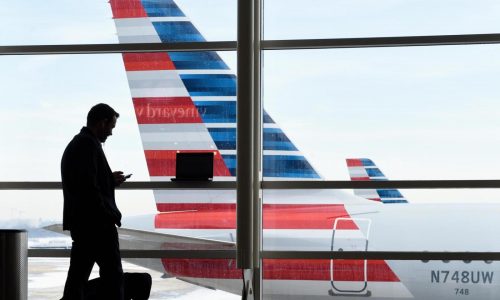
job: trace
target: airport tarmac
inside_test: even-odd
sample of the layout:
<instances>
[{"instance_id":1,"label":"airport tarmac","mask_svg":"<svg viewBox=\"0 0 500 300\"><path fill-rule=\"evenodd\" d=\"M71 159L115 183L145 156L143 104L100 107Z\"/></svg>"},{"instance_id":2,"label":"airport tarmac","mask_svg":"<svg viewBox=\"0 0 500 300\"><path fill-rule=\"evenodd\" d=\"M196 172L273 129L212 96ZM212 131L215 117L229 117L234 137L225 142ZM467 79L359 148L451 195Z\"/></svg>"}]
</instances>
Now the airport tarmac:
<instances>
[{"instance_id":1,"label":"airport tarmac","mask_svg":"<svg viewBox=\"0 0 500 300\"><path fill-rule=\"evenodd\" d=\"M28 300L54 300L61 299L69 263L69 258L29 258L28 289ZM233 300L240 299L240 296L221 291L208 289L190 284L174 278L161 278L162 274L127 262L123 262L123 268L125 272L147 272L152 276L153 282L150 300L171 299L181 300L194 299L199 299L210 300L214 299L221 300ZM98 277L98 268L96 265L91 273L91 278Z\"/></svg>"}]
</instances>

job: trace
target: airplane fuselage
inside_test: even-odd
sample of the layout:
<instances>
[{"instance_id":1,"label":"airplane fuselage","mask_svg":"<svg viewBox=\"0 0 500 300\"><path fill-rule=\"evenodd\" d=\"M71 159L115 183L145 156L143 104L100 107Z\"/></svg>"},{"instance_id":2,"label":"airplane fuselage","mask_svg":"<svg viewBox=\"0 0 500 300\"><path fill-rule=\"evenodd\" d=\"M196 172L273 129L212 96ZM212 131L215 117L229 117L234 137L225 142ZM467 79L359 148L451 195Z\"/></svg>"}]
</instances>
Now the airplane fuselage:
<instances>
[{"instance_id":1,"label":"airplane fuselage","mask_svg":"<svg viewBox=\"0 0 500 300\"><path fill-rule=\"evenodd\" d=\"M325 214L329 205L320 205L316 213L310 210L311 216L324 217L332 228L301 228L301 223L281 229L278 217L266 211L263 215L273 219L274 223L264 220L263 250L314 251L348 250L368 251L500 251L500 243L496 237L500 212L500 205L489 204L479 205L416 204L396 205L374 205L367 203L341 206L331 210L332 215ZM263 279L264 293L267 299L307 299L341 297L352 299L394 299L401 298L426 299L455 299L467 297L471 299L491 299L500 289L500 263L493 261L415 261L353 260L263 259ZM237 293L241 292L241 272L237 269L234 260L180 259L166 259L162 261L166 272L193 283ZM216 229L163 228L155 230L165 233L230 242L234 242L235 230L230 228ZM203 218L204 211L178 213L184 219ZM297 208L298 212L288 207L283 217L300 217L302 207ZM179 221L175 214L168 214L172 221ZM322 220L316 220L308 226L322 224ZM334 214L340 210L346 210L347 215ZM335 219L338 227L333 230Z\"/></svg>"}]
</instances>

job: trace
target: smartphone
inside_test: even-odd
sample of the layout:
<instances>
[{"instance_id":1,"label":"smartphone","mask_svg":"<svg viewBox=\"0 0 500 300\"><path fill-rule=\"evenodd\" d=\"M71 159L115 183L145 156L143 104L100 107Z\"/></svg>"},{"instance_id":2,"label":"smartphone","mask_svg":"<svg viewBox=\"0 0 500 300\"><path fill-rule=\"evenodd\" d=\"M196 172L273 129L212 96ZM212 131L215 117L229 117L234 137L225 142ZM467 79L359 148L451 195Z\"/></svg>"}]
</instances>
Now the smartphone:
<instances>
[{"instance_id":1,"label":"smartphone","mask_svg":"<svg viewBox=\"0 0 500 300\"><path fill-rule=\"evenodd\" d=\"M132 172L131 174L125 175L124 178L127 179L131 177L132 176Z\"/></svg>"}]
</instances>

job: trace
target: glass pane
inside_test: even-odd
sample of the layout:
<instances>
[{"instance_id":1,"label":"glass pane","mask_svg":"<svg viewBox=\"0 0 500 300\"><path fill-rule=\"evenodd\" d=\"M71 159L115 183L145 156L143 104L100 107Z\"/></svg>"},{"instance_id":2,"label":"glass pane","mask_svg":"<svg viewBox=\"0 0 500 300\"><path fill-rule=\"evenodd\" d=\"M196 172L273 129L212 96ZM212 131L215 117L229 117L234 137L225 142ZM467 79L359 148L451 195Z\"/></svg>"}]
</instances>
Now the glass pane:
<instances>
[{"instance_id":1,"label":"glass pane","mask_svg":"<svg viewBox=\"0 0 500 300\"><path fill-rule=\"evenodd\" d=\"M500 94L496 80L500 75L500 45L471 45L463 46L315 50L281 51L266 51L264 55L264 107L268 114L264 121L264 180L323 179L335 180L430 179L490 179L498 177L496 170L500 168L500 160L497 154L500 144L499 134L500 124L498 115Z\"/></svg>"},{"instance_id":2,"label":"glass pane","mask_svg":"<svg viewBox=\"0 0 500 300\"><path fill-rule=\"evenodd\" d=\"M59 235L42 229L47 226L62 223L63 203L63 195L62 190L0 190L0 228L24 228L28 230L29 242L34 248L42 248L45 244L50 245L56 243L51 240L63 237ZM136 219L142 222L136 222L138 227L141 223L144 229L147 224L153 224L156 213L155 201L152 192L148 190L117 190L115 197L117 205L122 213L124 223L131 223ZM66 247L63 240L63 245L58 247Z\"/></svg>"},{"instance_id":3,"label":"glass pane","mask_svg":"<svg viewBox=\"0 0 500 300\"><path fill-rule=\"evenodd\" d=\"M62 154L66 146L85 124L88 110L98 102L106 102L116 109L120 114L113 136L106 141L103 148L112 169L132 173L132 181L168 181L176 175L176 152L215 152L215 180L235 180L236 84L235 74L230 68L235 61L235 53L197 52L170 53L149 53L90 55L18 56L0 57L4 67L0 77L5 84L3 91L6 98L0 105L0 136L5 142L0 145L0 181L60 181L60 163ZM218 241L223 245L235 245L235 190L184 190L172 191L119 191L116 195L118 205L125 217L123 221L124 227L199 238L210 238ZM48 224L44 221L42 226L61 222L62 204L62 191L4 191L6 204L15 211L1 210L13 219L27 215L30 219L55 221ZM131 216L149 214L145 217L129 218ZM58 203L47 204L57 199ZM22 213L17 211L22 206Z\"/></svg>"},{"instance_id":4,"label":"glass pane","mask_svg":"<svg viewBox=\"0 0 500 300\"><path fill-rule=\"evenodd\" d=\"M464 297L471 297L475 299L496 299L498 295L499 281L494 275L500 263L496 261L429 261L349 260L274 260L268 259L263 261L263 266L265 299L283 299L287 297L301 296L307 299L337 297L368 297L378 299L452 299Z\"/></svg>"},{"instance_id":5,"label":"glass pane","mask_svg":"<svg viewBox=\"0 0 500 300\"><path fill-rule=\"evenodd\" d=\"M116 203L122 214L120 233L122 241L120 245L122 249L173 250L235 250L236 222L235 204L214 203L190 203L188 198L195 199L202 193L213 198L223 200L219 191L211 190L200 191L196 190L167 190L177 202L169 203L164 195L157 191L125 190L118 190L115 195ZM0 228L24 229L28 230L28 243L30 248L70 248L71 243L66 230L62 236L63 194L60 190L45 190L37 191L29 190L9 191L1 190L0 195ZM226 190L227 197L234 201L237 193L233 190ZM199 196L199 201L207 200L207 197Z\"/></svg>"},{"instance_id":6,"label":"glass pane","mask_svg":"<svg viewBox=\"0 0 500 300\"><path fill-rule=\"evenodd\" d=\"M92 106L100 102L108 103L121 114L113 134L103 146L111 167L133 174L132 180L156 180L167 179L174 175L175 151L183 150L217 151L215 174L218 178L234 176L236 102L236 81L234 68L236 53L197 52L181 53L152 53L92 55L8 56L0 57L2 68L0 79L3 83L2 90L5 100L0 103L0 136L4 142L0 144L0 181L60 181L60 159L67 144L86 122L86 114ZM220 130L230 130L221 135Z\"/></svg>"},{"instance_id":7,"label":"glass pane","mask_svg":"<svg viewBox=\"0 0 500 300\"><path fill-rule=\"evenodd\" d=\"M134 264L127 262L123 262L123 268L125 273L149 273L152 278L152 287L150 297L151 300L167 299L218 299L239 299L240 296L219 290L215 290L203 287L193 282L188 284L188 281L179 279L169 275L163 271L158 271L148 268L140 267L148 260L144 259L142 263ZM29 268L28 281L28 298L40 300L59 299L62 295L69 262L69 258L30 258L28 268ZM206 267L199 265L190 270L204 274L211 271ZM95 266L90 278L93 279L98 277L98 267Z\"/></svg>"},{"instance_id":8,"label":"glass pane","mask_svg":"<svg viewBox=\"0 0 500 300\"><path fill-rule=\"evenodd\" d=\"M135 42L208 41L236 40L236 1L230 0L212 0L205 3L189 0L171 0L137 1L123 0L101 1L96 0L80 1L51 0L42 2L35 2L12 1L4 3L0 8L0 33L2 45L66 44L130 43Z\"/></svg>"},{"instance_id":9,"label":"glass pane","mask_svg":"<svg viewBox=\"0 0 500 300\"><path fill-rule=\"evenodd\" d=\"M235 237L234 211L224 212L213 210L212 213L201 210L198 213L192 210L159 213L156 209L150 191L120 191L116 193L117 205L123 213L122 226L119 230L120 236L120 248L125 249L183 250L235 250L235 242L226 242L231 236ZM165 299L161 297L187 297L184 299L194 299L204 292L205 288L218 289L205 296L217 299L233 299L241 290L241 271L236 268L235 259L168 259L124 259L124 272L147 272L153 276L153 292L150 299ZM72 240L67 236L59 234L62 215L63 203L61 191L0 191L0 228L23 228L28 230L28 246L32 249L70 249ZM53 299L61 296L68 265L68 259L31 258L29 268L29 289L30 299ZM97 276L96 266L92 278ZM200 236L211 237L211 239L199 238ZM229 220L224 218L229 215Z\"/></svg>"},{"instance_id":10,"label":"glass pane","mask_svg":"<svg viewBox=\"0 0 500 300\"><path fill-rule=\"evenodd\" d=\"M314 251L375 251L459 251L496 252L500 251L500 243L484 231L495 235L498 231L495 226L500 212L500 189L416 189L412 190L390 189L323 190L291 190L263 190L263 250Z\"/></svg>"},{"instance_id":11,"label":"glass pane","mask_svg":"<svg viewBox=\"0 0 500 300\"><path fill-rule=\"evenodd\" d=\"M381 1L357 0L352 1L338 0L317 0L312 3L306 3L296 0L266 0L264 4L264 33L265 39L300 39L345 38L385 36L436 35L496 33L500 31L500 26L497 20L500 15L500 6L497 0L449 0L436 2L430 1L397 1L385 0Z\"/></svg>"},{"instance_id":12,"label":"glass pane","mask_svg":"<svg viewBox=\"0 0 500 300\"><path fill-rule=\"evenodd\" d=\"M60 159L67 144L80 130L86 123L86 115L91 107L100 102L109 103L120 115L113 136L106 142L104 148L109 162L112 168L134 173L133 180L148 180L148 175L143 153L140 136L123 65L121 55L86 55L18 56L0 57L3 68L0 72L0 78L4 84L2 88L6 101L1 102L0 135L5 142L0 145L0 181L60 181Z\"/></svg>"}]
</instances>

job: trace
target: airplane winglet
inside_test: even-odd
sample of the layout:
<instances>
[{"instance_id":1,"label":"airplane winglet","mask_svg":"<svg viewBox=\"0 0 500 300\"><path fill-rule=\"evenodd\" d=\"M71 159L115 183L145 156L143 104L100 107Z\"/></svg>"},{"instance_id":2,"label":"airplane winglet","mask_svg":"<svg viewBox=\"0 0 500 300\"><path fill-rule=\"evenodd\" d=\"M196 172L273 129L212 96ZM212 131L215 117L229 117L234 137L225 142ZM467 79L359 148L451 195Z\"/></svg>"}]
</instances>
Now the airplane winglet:
<instances>
[{"instance_id":1,"label":"airplane winglet","mask_svg":"<svg viewBox=\"0 0 500 300\"><path fill-rule=\"evenodd\" d=\"M346 159L350 177L352 181L384 181L388 180L371 159L363 158L353 158L349 159ZM408 203L407 199L396 189L355 189L353 194L374 201L383 202L384 204L389 203Z\"/></svg>"}]
</instances>

